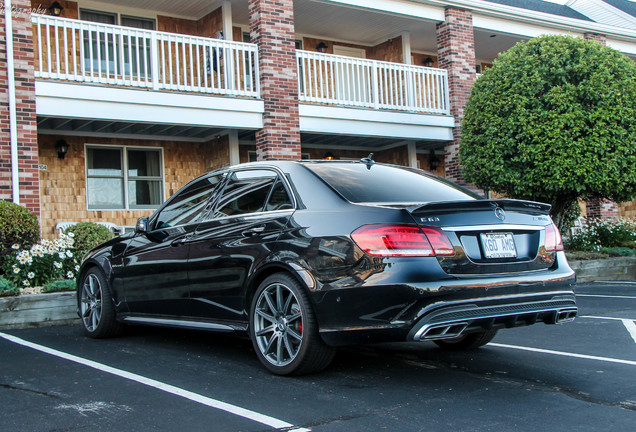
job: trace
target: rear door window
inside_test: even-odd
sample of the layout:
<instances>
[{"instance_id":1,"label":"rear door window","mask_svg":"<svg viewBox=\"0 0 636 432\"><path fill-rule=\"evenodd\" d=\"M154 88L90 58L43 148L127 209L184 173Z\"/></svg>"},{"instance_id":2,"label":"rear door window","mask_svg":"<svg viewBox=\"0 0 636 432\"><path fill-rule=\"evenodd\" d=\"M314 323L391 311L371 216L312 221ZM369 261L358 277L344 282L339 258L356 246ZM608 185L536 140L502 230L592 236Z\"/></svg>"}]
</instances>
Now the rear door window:
<instances>
[{"instance_id":1,"label":"rear door window","mask_svg":"<svg viewBox=\"0 0 636 432\"><path fill-rule=\"evenodd\" d=\"M267 170L246 170L233 172L220 198L214 214L215 218L230 216L242 215L264 211L266 203L269 197L277 178L277 173Z\"/></svg>"}]
</instances>

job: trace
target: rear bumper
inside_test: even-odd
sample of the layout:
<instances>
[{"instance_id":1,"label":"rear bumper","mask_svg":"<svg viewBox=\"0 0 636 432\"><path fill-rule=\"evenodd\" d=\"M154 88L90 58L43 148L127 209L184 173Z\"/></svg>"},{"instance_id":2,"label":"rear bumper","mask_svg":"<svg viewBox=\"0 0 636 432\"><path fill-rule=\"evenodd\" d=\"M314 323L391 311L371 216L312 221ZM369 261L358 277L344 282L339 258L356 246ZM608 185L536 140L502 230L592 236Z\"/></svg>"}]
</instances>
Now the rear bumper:
<instances>
[{"instance_id":1,"label":"rear bumper","mask_svg":"<svg viewBox=\"0 0 636 432\"><path fill-rule=\"evenodd\" d=\"M572 321L575 317L578 311L575 300L574 293L564 292L545 293L552 298L538 301L528 301L528 296L508 296L501 299L502 303L497 299L488 299L489 306L483 302L457 302L438 306L418 320L408 333L407 340L417 341L454 338L473 331L508 328L534 324L540 322L547 324L555 324Z\"/></svg>"},{"instance_id":2,"label":"rear bumper","mask_svg":"<svg viewBox=\"0 0 636 432\"><path fill-rule=\"evenodd\" d=\"M576 316L577 311L574 290L576 276L562 257L557 268L552 270L513 275L482 277L455 277L433 282L414 282L383 284L371 284L372 279L367 280L365 284L343 286L313 293L314 301L320 328L320 335L326 343L335 346L375 342L424 340L453 338L469 332L495 328L508 328L529 325L540 322L551 324L570 321Z\"/></svg>"}]
</instances>

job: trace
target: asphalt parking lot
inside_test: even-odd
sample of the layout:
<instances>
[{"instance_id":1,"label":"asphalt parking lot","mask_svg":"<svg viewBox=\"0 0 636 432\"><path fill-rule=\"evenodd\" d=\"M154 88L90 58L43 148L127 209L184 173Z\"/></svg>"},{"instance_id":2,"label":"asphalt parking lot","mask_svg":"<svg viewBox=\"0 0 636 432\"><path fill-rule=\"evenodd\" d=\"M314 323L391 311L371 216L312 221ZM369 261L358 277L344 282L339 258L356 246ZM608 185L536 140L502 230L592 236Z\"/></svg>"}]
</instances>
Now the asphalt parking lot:
<instances>
[{"instance_id":1,"label":"asphalt parking lot","mask_svg":"<svg viewBox=\"0 0 636 432\"><path fill-rule=\"evenodd\" d=\"M636 282L583 284L578 289L579 317L575 322L556 326L537 325L499 332L492 343L474 352L450 353L441 351L432 343L389 344L341 349L332 366L321 374L290 378L272 376L261 367L248 340L209 333L151 328L131 328L120 338L96 341L84 337L79 325L0 331L0 431L277 431L469 431L534 430L623 431L636 429Z\"/></svg>"}]
</instances>

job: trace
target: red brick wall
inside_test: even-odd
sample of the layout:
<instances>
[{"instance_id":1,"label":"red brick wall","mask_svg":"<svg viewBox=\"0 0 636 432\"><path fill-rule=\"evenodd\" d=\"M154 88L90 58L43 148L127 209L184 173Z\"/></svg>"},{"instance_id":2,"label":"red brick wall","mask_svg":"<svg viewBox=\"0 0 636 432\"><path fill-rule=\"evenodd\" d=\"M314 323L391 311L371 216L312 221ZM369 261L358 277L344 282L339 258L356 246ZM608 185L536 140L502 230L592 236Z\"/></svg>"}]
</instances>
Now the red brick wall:
<instances>
[{"instance_id":1,"label":"red brick wall","mask_svg":"<svg viewBox=\"0 0 636 432\"><path fill-rule=\"evenodd\" d=\"M446 69L448 73L451 113L455 118L455 127L453 131L453 141L446 144L445 167L447 178L460 184L466 185L458 160L459 144L461 137L461 122L464 116L464 110L476 77L475 64L474 36L471 11L448 7L445 11L445 22L437 24L438 64L440 68Z\"/></svg>"},{"instance_id":2,"label":"red brick wall","mask_svg":"<svg viewBox=\"0 0 636 432\"><path fill-rule=\"evenodd\" d=\"M31 7L31 0L14 0L11 5L18 11L13 13L12 21L13 29L13 51L15 74L16 98L17 133L19 161L20 203L39 216L40 211L36 113L35 112L34 67L31 15L27 12ZM0 14L0 37L3 41L0 53L0 87L0 199L12 200L11 175L10 130L8 107L7 55L5 37L5 24L4 14Z\"/></svg>"},{"instance_id":3,"label":"red brick wall","mask_svg":"<svg viewBox=\"0 0 636 432\"><path fill-rule=\"evenodd\" d=\"M595 40L602 44L602 45L606 45L606 38L604 35L589 33L585 33L584 36L585 39L594 40Z\"/></svg>"},{"instance_id":4,"label":"red brick wall","mask_svg":"<svg viewBox=\"0 0 636 432\"><path fill-rule=\"evenodd\" d=\"M596 218L607 219L616 218L620 217L620 210L618 204L612 201L601 199L591 199L586 202L586 216L589 218Z\"/></svg>"},{"instance_id":5,"label":"red brick wall","mask_svg":"<svg viewBox=\"0 0 636 432\"><path fill-rule=\"evenodd\" d=\"M298 93L294 30L293 0L249 0L251 42L259 45L259 65L261 92L265 104L264 127L256 133L257 154L259 160L269 160L273 159L294 160L300 159L301 155L298 101Z\"/></svg>"}]
</instances>

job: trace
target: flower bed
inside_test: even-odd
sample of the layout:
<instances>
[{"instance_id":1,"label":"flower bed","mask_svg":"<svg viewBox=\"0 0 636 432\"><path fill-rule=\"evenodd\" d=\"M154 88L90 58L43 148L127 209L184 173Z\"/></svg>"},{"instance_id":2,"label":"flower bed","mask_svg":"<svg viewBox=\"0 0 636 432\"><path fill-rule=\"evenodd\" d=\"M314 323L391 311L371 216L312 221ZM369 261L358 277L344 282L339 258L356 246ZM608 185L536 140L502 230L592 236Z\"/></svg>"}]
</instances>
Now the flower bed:
<instances>
[{"instance_id":1,"label":"flower bed","mask_svg":"<svg viewBox=\"0 0 636 432\"><path fill-rule=\"evenodd\" d=\"M75 285L74 281L79 270L79 263L72 249L74 241L72 232L67 235L62 233L59 238L53 241L49 240L43 240L26 249L21 248L20 244L14 244L10 253L3 259L2 270L4 276L0 282L0 295L14 295L24 291L34 291L33 287L42 287L40 292L67 291L73 289Z\"/></svg>"}]
</instances>

